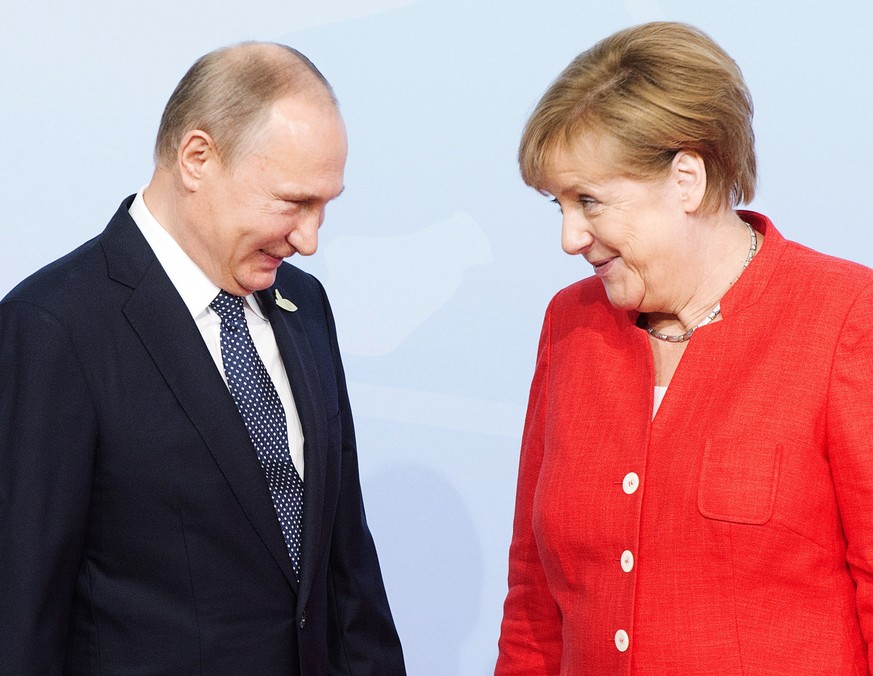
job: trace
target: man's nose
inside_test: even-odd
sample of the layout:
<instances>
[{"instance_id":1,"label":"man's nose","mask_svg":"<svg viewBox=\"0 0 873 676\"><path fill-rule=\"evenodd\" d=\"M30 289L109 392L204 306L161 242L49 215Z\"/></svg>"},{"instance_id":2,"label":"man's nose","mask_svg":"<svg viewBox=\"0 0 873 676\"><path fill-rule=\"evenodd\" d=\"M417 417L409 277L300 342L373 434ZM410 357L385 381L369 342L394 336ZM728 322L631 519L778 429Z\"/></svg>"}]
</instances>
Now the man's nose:
<instances>
[{"instance_id":1,"label":"man's nose","mask_svg":"<svg viewBox=\"0 0 873 676\"><path fill-rule=\"evenodd\" d=\"M306 215L288 235L287 240L296 250L300 254L306 256L314 254L318 246L318 231L324 219L324 208L318 210L314 210Z\"/></svg>"}]
</instances>

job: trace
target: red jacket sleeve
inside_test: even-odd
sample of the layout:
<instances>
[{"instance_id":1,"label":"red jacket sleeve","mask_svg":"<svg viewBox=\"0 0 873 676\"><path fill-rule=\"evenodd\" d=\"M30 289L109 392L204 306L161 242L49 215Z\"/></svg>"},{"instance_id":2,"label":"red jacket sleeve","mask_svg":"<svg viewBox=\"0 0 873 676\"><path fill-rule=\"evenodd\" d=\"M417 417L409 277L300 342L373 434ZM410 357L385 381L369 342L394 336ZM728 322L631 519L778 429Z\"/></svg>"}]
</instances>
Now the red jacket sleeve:
<instances>
[{"instance_id":1,"label":"red jacket sleeve","mask_svg":"<svg viewBox=\"0 0 873 676\"><path fill-rule=\"evenodd\" d=\"M546 313L540 340L536 367L531 389L522 441L513 533L509 557L508 594L505 603L499 646L499 654L495 675L508 676L512 674L553 674L559 672L562 652L562 624L559 608L549 590L539 553L533 526L534 504L543 455L549 373L551 313L552 305Z\"/></svg>"},{"instance_id":2,"label":"red jacket sleeve","mask_svg":"<svg viewBox=\"0 0 873 676\"><path fill-rule=\"evenodd\" d=\"M873 674L871 643L873 639L873 328L873 288L867 288L860 294L848 315L835 353L828 402L828 453L847 546L846 559L856 586L856 606L867 649L869 668Z\"/></svg>"}]
</instances>

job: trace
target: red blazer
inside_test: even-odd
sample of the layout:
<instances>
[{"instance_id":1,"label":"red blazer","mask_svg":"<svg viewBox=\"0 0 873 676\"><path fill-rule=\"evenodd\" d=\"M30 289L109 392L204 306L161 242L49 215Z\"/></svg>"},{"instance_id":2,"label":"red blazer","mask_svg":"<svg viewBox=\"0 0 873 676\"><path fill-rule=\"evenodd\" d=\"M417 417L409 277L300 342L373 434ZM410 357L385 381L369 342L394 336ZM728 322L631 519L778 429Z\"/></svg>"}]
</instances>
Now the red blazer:
<instances>
[{"instance_id":1,"label":"red blazer","mask_svg":"<svg viewBox=\"0 0 873 676\"><path fill-rule=\"evenodd\" d=\"M612 308L598 279L589 278L562 290L546 313L523 437L513 537L497 674L649 674L868 675L868 653L873 627L873 271L787 242L764 216L744 211L741 215L766 236L763 248L721 303L723 320L699 329L689 343L656 417L652 420L654 373L648 335L634 324L638 315Z\"/></svg>"}]
</instances>

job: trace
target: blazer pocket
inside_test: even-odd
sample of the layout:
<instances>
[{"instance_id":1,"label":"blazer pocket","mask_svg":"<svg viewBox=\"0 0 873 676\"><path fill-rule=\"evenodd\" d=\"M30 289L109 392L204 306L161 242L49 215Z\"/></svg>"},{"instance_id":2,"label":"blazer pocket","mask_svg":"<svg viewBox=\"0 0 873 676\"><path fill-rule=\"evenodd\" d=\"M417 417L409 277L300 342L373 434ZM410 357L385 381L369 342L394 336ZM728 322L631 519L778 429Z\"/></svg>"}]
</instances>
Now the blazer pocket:
<instances>
[{"instance_id":1,"label":"blazer pocket","mask_svg":"<svg viewBox=\"0 0 873 676\"><path fill-rule=\"evenodd\" d=\"M766 523L773 514L779 477L782 449L781 444L765 447L752 447L741 441L707 439L701 466L698 495L698 508L701 514L707 518L742 524L759 525Z\"/></svg>"}]
</instances>

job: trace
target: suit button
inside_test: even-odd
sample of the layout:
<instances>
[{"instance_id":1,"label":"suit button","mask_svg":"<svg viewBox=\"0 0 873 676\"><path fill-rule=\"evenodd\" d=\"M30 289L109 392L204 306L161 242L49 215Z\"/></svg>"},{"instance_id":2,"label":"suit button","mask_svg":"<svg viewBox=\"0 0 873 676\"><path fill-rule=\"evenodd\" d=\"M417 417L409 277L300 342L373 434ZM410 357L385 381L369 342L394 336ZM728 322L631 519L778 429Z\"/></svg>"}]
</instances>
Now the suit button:
<instances>
[{"instance_id":1,"label":"suit button","mask_svg":"<svg viewBox=\"0 0 873 676\"><path fill-rule=\"evenodd\" d=\"M629 644L629 637L625 630L619 629L615 635L615 643L616 647L620 652L624 652L628 650Z\"/></svg>"},{"instance_id":2,"label":"suit button","mask_svg":"<svg viewBox=\"0 0 873 676\"><path fill-rule=\"evenodd\" d=\"M625 550L622 554L620 559L621 567L624 572L629 573L633 569L634 563L634 559L633 554L629 550Z\"/></svg>"},{"instance_id":3,"label":"suit button","mask_svg":"<svg viewBox=\"0 0 873 676\"><path fill-rule=\"evenodd\" d=\"M306 613L305 609L304 609L301 615L300 621L299 625L300 629L303 629L305 625L306 621Z\"/></svg>"},{"instance_id":4,"label":"suit button","mask_svg":"<svg viewBox=\"0 0 873 676\"><path fill-rule=\"evenodd\" d=\"M639 478L637 474L633 472L629 472L624 478L622 483L622 487L624 492L629 495L634 493L637 489L639 485Z\"/></svg>"}]
</instances>

